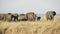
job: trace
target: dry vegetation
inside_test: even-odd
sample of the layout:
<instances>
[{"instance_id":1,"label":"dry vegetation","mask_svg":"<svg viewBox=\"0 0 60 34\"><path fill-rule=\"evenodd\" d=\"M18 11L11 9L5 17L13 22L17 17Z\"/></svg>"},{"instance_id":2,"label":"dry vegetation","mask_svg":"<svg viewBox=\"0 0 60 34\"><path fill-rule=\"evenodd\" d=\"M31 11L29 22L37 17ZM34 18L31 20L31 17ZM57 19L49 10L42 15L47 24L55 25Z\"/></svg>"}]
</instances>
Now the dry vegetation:
<instances>
[{"instance_id":1,"label":"dry vegetation","mask_svg":"<svg viewBox=\"0 0 60 34\"><path fill-rule=\"evenodd\" d=\"M0 21L0 30L6 30L5 33L6 34L60 34L60 16L55 16L55 20L53 21L46 21L45 17L42 17L40 21L33 21L29 22L31 21L27 21L15 22L8 22Z\"/></svg>"}]
</instances>

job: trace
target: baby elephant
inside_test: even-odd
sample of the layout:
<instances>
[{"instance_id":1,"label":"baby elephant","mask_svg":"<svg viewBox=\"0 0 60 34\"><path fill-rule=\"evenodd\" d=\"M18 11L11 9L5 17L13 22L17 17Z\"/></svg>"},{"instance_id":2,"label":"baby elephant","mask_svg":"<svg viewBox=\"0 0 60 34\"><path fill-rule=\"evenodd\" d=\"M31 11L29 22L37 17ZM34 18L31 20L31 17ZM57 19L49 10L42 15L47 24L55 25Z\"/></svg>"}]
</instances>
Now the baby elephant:
<instances>
[{"instance_id":1,"label":"baby elephant","mask_svg":"<svg viewBox=\"0 0 60 34\"><path fill-rule=\"evenodd\" d=\"M37 21L39 21L41 18L42 17L37 17Z\"/></svg>"}]
</instances>

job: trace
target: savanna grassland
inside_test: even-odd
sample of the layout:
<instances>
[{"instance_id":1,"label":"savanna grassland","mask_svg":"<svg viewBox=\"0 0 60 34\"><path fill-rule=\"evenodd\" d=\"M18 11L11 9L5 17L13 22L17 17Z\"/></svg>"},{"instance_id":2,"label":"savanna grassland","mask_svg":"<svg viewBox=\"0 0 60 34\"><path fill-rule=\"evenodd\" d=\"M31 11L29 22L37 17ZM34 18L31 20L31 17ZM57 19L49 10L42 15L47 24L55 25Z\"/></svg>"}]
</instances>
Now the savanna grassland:
<instances>
[{"instance_id":1,"label":"savanna grassland","mask_svg":"<svg viewBox=\"0 0 60 34\"><path fill-rule=\"evenodd\" d=\"M3 33L1 34L60 34L60 16L55 16L54 19L54 21L47 21L45 17L42 17L40 21L26 21L14 22L1 21L0 22L0 31L2 31ZM6 30L4 32L2 30Z\"/></svg>"}]
</instances>

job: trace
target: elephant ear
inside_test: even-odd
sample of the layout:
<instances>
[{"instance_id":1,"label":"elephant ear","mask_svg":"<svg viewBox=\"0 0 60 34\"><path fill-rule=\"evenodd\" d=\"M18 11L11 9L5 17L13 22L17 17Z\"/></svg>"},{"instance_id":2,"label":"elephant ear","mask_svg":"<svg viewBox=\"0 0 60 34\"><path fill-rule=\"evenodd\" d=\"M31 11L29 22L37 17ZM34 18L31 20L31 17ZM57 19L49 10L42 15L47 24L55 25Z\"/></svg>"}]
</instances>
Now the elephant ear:
<instances>
[{"instance_id":1,"label":"elephant ear","mask_svg":"<svg viewBox=\"0 0 60 34\"><path fill-rule=\"evenodd\" d=\"M54 17L56 14L56 12L54 10L53 13Z\"/></svg>"}]
</instances>

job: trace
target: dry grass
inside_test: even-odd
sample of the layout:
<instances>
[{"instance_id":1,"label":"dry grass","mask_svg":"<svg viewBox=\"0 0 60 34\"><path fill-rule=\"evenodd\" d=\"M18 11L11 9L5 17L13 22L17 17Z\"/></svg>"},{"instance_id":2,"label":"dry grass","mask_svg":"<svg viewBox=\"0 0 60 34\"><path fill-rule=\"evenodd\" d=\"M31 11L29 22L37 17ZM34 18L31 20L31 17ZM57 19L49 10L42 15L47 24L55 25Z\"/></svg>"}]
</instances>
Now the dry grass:
<instances>
[{"instance_id":1,"label":"dry grass","mask_svg":"<svg viewBox=\"0 0 60 34\"><path fill-rule=\"evenodd\" d=\"M0 30L6 30L5 33L6 34L60 34L60 16L55 16L55 20L53 21L46 21L45 17L42 17L40 21L30 21L32 22L28 21L26 21L22 22L24 21L18 22L8 22L0 21ZM4 33L3 32L3 34L4 34Z\"/></svg>"}]
</instances>

